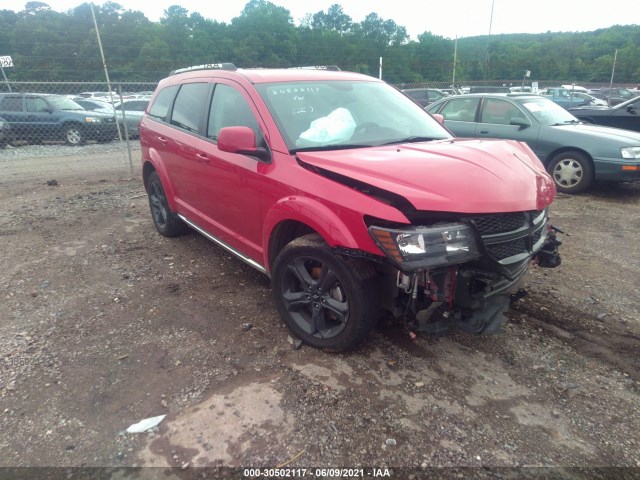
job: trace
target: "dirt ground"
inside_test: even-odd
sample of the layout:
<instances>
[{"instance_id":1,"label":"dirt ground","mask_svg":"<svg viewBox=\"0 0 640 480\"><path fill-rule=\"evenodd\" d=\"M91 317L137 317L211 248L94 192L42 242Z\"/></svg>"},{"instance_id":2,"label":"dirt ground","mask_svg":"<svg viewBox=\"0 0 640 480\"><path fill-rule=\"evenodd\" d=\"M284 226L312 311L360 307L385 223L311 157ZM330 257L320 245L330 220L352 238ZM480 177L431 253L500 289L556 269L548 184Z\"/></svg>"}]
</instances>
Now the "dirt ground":
<instances>
[{"instance_id":1,"label":"dirt ground","mask_svg":"<svg viewBox=\"0 0 640 480\"><path fill-rule=\"evenodd\" d=\"M335 355L306 347L294 349L272 303L269 280L196 233L170 240L155 233L136 165L133 179L121 151L69 157L4 158L0 152L0 467L48 466L75 467L171 466L189 472L201 466L389 468L391 478L404 472L415 478L434 467L627 467L610 475L640 473L640 298L639 185L598 185L589 195L559 196L551 211L552 222L571 235L563 237L562 265L555 270L532 269L526 279L527 296L513 305L509 322L498 335L483 338L456 331L444 337L409 338L396 326L382 324L356 352ZM128 426L157 415L167 415L158 426L145 433L126 433Z\"/></svg>"}]
</instances>

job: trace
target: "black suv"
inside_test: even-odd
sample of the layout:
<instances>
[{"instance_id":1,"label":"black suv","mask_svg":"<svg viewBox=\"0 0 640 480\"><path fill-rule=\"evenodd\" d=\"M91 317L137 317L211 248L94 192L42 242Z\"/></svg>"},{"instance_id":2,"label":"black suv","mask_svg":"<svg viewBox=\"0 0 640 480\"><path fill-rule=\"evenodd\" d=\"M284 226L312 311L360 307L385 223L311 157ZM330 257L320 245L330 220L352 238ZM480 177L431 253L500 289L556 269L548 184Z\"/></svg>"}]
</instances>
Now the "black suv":
<instances>
[{"instance_id":1,"label":"black suv","mask_svg":"<svg viewBox=\"0 0 640 480\"><path fill-rule=\"evenodd\" d=\"M81 145L87 140L95 140L99 142L109 142L117 137L117 129L114 115L92 112L88 112L67 97L61 95L28 93L5 93L0 95L0 115L10 126L12 139L32 142L55 141L63 140L70 145Z\"/></svg>"}]
</instances>

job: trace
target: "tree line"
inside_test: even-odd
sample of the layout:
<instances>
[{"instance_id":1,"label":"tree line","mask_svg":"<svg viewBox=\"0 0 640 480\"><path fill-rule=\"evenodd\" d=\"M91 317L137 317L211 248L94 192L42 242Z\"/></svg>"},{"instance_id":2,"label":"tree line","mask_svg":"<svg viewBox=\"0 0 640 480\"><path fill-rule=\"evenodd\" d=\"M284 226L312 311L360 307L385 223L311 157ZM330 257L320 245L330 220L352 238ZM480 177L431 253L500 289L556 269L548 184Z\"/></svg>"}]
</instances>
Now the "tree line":
<instances>
[{"instance_id":1,"label":"tree line","mask_svg":"<svg viewBox=\"0 0 640 480\"><path fill-rule=\"evenodd\" d=\"M432 82L452 82L455 50L455 83L505 79L521 79L527 70L532 72L532 78L541 81L564 81L580 83L602 83L610 81L616 52L615 81L619 83L640 83L640 25L615 26L590 32L574 32L480 36L451 39L425 32L412 41L404 27L370 12L362 22L354 22L337 3L326 10L308 15L296 26L289 11L266 0L249 0L240 14L228 23L211 20L177 5L167 8L159 22L151 22L142 12L129 10L112 1L93 8L112 81L158 81L174 69L204 63L231 62L240 67L286 67L308 65L337 65L342 69L378 76L379 58L383 57L383 79L393 84L414 84ZM83 3L66 12L53 11L46 2L30 1L23 11L0 10L0 56L11 55L15 66L4 70L8 78L14 81L99 81L103 79L103 69L90 3Z\"/></svg>"}]
</instances>

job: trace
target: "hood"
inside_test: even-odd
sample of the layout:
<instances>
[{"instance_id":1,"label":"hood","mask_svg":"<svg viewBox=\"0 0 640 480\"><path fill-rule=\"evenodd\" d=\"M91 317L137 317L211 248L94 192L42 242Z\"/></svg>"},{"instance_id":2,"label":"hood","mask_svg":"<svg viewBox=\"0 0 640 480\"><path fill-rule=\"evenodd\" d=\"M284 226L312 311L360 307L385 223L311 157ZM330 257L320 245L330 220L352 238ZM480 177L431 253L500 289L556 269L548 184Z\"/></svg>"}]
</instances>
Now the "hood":
<instances>
[{"instance_id":1,"label":"hood","mask_svg":"<svg viewBox=\"0 0 640 480\"><path fill-rule=\"evenodd\" d=\"M555 186L539 160L526 144L508 140L457 139L349 150L298 152L298 159L302 162L402 196L412 204L416 210L467 213L492 213L533 210L540 210L551 203L555 195Z\"/></svg>"},{"instance_id":2,"label":"hood","mask_svg":"<svg viewBox=\"0 0 640 480\"><path fill-rule=\"evenodd\" d=\"M568 132L572 137L582 135L588 138L591 144L600 140L609 143L615 143L617 147L636 146L640 146L640 133L635 131L603 126L594 124L569 124L565 125L558 125L550 127L561 131L565 136Z\"/></svg>"},{"instance_id":3,"label":"hood","mask_svg":"<svg viewBox=\"0 0 640 480\"><path fill-rule=\"evenodd\" d=\"M569 112L576 111L582 111L580 112L589 111L595 111L599 112L608 111L612 111L614 110L610 107L606 105L600 105L594 104L592 105L576 106L568 109Z\"/></svg>"}]
</instances>

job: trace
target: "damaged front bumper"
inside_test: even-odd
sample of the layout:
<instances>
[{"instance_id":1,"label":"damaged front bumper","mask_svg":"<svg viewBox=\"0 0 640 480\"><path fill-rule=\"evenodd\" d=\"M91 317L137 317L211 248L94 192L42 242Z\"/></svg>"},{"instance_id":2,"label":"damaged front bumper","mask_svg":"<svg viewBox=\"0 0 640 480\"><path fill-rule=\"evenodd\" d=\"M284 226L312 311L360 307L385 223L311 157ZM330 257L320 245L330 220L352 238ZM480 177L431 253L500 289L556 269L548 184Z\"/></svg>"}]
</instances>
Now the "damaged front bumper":
<instances>
[{"instance_id":1,"label":"damaged front bumper","mask_svg":"<svg viewBox=\"0 0 640 480\"><path fill-rule=\"evenodd\" d=\"M511 296L517 289L532 262L541 267L552 268L560 265L558 229L548 224L547 211L535 211L501 215L497 214L465 219L466 223L472 227L478 238L478 257L466 263L409 271L394 269L389 273L394 277L396 294L391 307L394 316L403 320L407 329L435 334L442 334L454 326L471 333L480 334L495 333L506 320L505 313L510 306Z\"/></svg>"}]
</instances>

